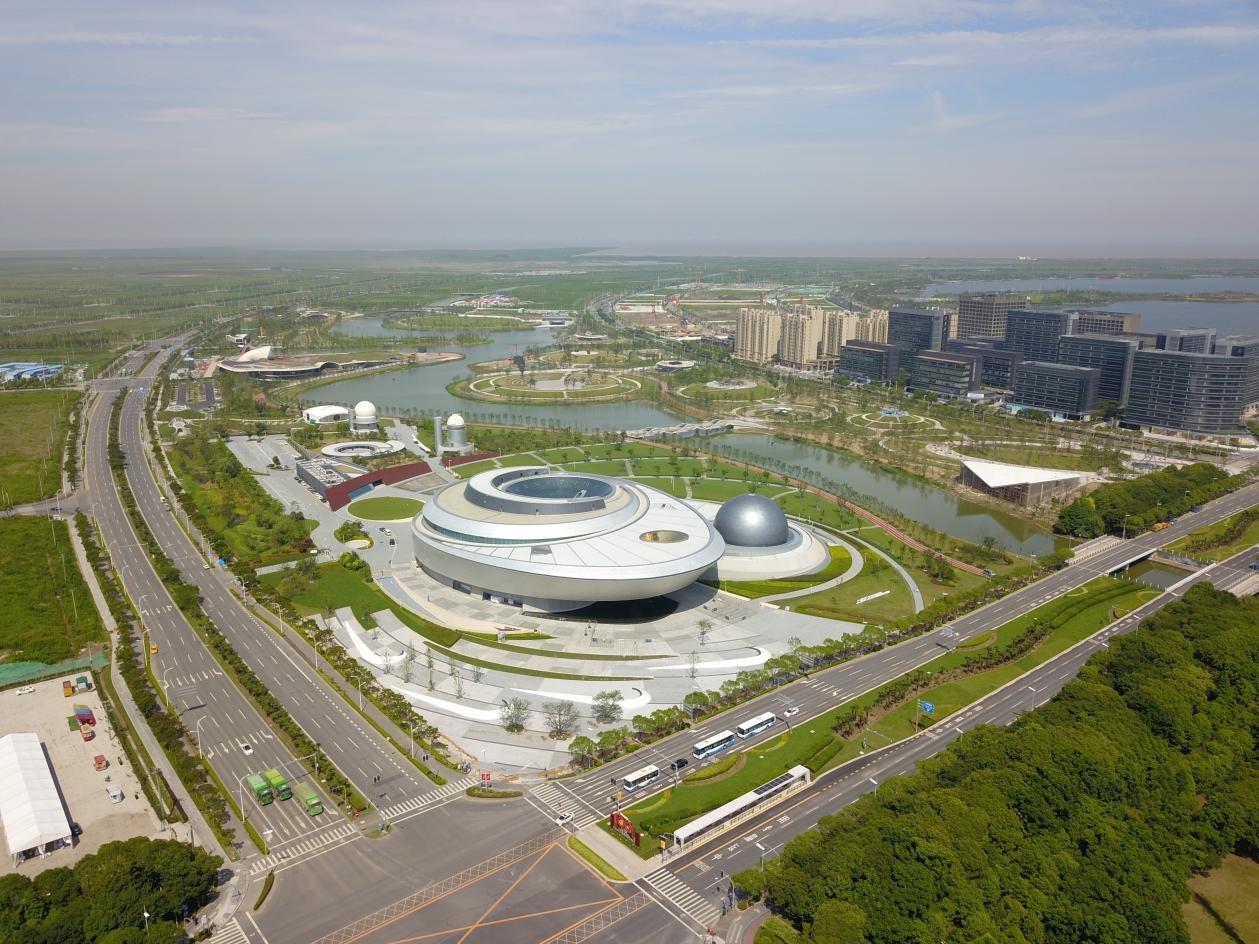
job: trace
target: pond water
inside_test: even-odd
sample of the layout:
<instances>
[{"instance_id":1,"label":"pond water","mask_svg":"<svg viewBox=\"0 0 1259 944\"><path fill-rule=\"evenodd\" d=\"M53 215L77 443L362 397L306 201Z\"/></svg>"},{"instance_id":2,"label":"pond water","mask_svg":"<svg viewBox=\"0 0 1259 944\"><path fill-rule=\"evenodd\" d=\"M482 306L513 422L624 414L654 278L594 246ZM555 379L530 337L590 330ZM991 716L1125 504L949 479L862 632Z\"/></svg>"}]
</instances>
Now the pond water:
<instances>
[{"instance_id":1,"label":"pond water","mask_svg":"<svg viewBox=\"0 0 1259 944\"><path fill-rule=\"evenodd\" d=\"M686 420L650 404L630 402L560 406L504 404L465 400L447 393L446 385L468 374L470 362L501 358L550 341L550 332L544 330L494 333L490 344L464 346L444 344L439 349L463 352L467 360L434 366L406 368L320 386L303 399L315 402L352 404L363 399L371 400L387 416L409 408L425 414L460 412L473 424L479 421L543 427L565 427L591 431L621 430L675 424ZM961 498L948 490L830 450L777 439L765 434L729 434L702 441L702 447L725 452L736 450L764 460L794 466L812 473L818 482L837 482L942 532L977 543L990 535L1004 548L1026 555L1051 553L1056 547L1053 535L1020 518ZM407 336L403 332L382 328L379 317L346 322L340 329L356 336Z\"/></svg>"},{"instance_id":2,"label":"pond water","mask_svg":"<svg viewBox=\"0 0 1259 944\"><path fill-rule=\"evenodd\" d=\"M1190 575L1192 571L1176 567L1165 563L1147 559L1128 568L1122 575L1134 581L1164 590Z\"/></svg>"},{"instance_id":3,"label":"pond water","mask_svg":"<svg viewBox=\"0 0 1259 944\"><path fill-rule=\"evenodd\" d=\"M852 489L856 496L868 496L910 518L945 533L976 543L991 535L1001 547L1026 555L1040 555L1053 552L1061 541L1050 533L1023 519L968 500L944 488L823 448L761 434L732 433L713 438L706 443L706 448L740 458L744 456L757 457L767 462L795 466L812 473L816 484L832 483Z\"/></svg>"}]
</instances>

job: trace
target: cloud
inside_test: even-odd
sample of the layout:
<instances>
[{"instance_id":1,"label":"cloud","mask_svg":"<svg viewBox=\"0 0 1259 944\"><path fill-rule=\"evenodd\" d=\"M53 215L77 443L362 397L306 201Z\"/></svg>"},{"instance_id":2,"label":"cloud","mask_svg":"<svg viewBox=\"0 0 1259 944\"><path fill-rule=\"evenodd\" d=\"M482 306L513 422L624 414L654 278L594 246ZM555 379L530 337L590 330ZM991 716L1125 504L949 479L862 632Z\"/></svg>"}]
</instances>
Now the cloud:
<instances>
[{"instance_id":1,"label":"cloud","mask_svg":"<svg viewBox=\"0 0 1259 944\"><path fill-rule=\"evenodd\" d=\"M951 112L947 105L944 95L938 90L933 90L928 94L933 116L931 126L936 130L946 132L964 130L988 124L1003 119L1004 115L997 113L984 113L958 114Z\"/></svg>"},{"instance_id":2,"label":"cloud","mask_svg":"<svg viewBox=\"0 0 1259 944\"><path fill-rule=\"evenodd\" d=\"M1236 75L1221 75L1181 82L1163 84L1119 91L1093 103L1076 108L1071 113L1073 117L1084 119L1106 118L1149 110L1169 103L1193 97L1202 92L1246 80Z\"/></svg>"},{"instance_id":3,"label":"cloud","mask_svg":"<svg viewBox=\"0 0 1259 944\"><path fill-rule=\"evenodd\" d=\"M138 121L155 124L200 124L273 120L279 118L279 114L224 107L204 106L192 107L166 107L141 115Z\"/></svg>"},{"instance_id":4,"label":"cloud","mask_svg":"<svg viewBox=\"0 0 1259 944\"><path fill-rule=\"evenodd\" d=\"M173 34L141 32L71 31L12 33L0 32L0 46L18 47L27 46L85 45L104 46L144 46L153 47L206 45L249 42L253 40L239 37L209 36L198 34Z\"/></svg>"}]
</instances>

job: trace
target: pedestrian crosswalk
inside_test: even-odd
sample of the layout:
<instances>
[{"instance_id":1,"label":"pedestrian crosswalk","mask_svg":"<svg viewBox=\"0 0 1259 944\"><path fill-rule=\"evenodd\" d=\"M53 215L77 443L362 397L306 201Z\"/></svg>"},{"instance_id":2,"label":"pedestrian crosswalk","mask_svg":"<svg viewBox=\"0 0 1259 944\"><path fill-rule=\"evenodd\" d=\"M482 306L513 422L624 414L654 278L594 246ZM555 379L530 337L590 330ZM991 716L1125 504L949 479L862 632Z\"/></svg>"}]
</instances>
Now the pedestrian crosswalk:
<instances>
[{"instance_id":1,"label":"pedestrian crosswalk","mask_svg":"<svg viewBox=\"0 0 1259 944\"><path fill-rule=\"evenodd\" d=\"M555 783L545 781L533 787L532 793L535 798L558 814L567 813L573 815L572 824L578 830L599 820L601 816L583 805L568 791Z\"/></svg>"},{"instance_id":2,"label":"pedestrian crosswalk","mask_svg":"<svg viewBox=\"0 0 1259 944\"><path fill-rule=\"evenodd\" d=\"M355 835L358 831L353 823L347 822L319 832L312 837L288 844L254 862L250 868L250 873L255 876L288 862L302 858L317 850L324 848Z\"/></svg>"},{"instance_id":3,"label":"pedestrian crosswalk","mask_svg":"<svg viewBox=\"0 0 1259 944\"><path fill-rule=\"evenodd\" d=\"M251 944L236 920L232 918L213 933L207 940L207 944Z\"/></svg>"},{"instance_id":4,"label":"pedestrian crosswalk","mask_svg":"<svg viewBox=\"0 0 1259 944\"><path fill-rule=\"evenodd\" d=\"M709 901L664 867L646 875L644 881L673 904L705 928L710 927L721 917L721 911L719 906Z\"/></svg>"},{"instance_id":5,"label":"pedestrian crosswalk","mask_svg":"<svg viewBox=\"0 0 1259 944\"><path fill-rule=\"evenodd\" d=\"M380 813L383 818L390 821L395 820L404 815L431 805L455 794L463 792L475 782L472 778L462 778L443 785L437 789L381 809Z\"/></svg>"}]
</instances>

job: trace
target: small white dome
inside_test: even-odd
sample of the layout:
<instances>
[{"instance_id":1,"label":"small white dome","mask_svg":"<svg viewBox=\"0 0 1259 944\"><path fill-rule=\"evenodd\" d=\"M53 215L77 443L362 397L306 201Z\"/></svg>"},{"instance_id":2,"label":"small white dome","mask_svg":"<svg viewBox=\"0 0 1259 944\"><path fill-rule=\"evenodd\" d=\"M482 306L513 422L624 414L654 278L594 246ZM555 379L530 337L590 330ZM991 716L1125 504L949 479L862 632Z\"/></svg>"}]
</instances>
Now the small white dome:
<instances>
[{"instance_id":1,"label":"small white dome","mask_svg":"<svg viewBox=\"0 0 1259 944\"><path fill-rule=\"evenodd\" d=\"M460 428L465 427L465 420L460 414L454 413L449 416L446 422L446 426L449 428Z\"/></svg>"},{"instance_id":2,"label":"small white dome","mask_svg":"<svg viewBox=\"0 0 1259 944\"><path fill-rule=\"evenodd\" d=\"M364 400L357 403L354 408L354 415L356 420L363 421L373 421L377 419L377 408L372 402Z\"/></svg>"}]
</instances>

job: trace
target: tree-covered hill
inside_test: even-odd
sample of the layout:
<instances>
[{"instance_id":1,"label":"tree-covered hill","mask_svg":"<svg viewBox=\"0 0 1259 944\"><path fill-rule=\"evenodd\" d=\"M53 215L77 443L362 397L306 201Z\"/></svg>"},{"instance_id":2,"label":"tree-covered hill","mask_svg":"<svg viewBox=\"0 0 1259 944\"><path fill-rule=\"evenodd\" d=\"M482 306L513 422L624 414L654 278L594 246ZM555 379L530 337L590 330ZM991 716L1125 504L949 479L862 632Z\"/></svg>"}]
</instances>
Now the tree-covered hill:
<instances>
[{"instance_id":1,"label":"tree-covered hill","mask_svg":"<svg viewBox=\"0 0 1259 944\"><path fill-rule=\"evenodd\" d=\"M763 874L748 871L735 877L741 888L754 895L763 892L772 907L814 944L936 944L940 942L1002 942L1142 944L1189 941L1180 913L1190 872L1212 868L1227 851L1255 857L1259 848L1259 601L1242 601L1203 584L1089 661L1081 675L1049 703L1005 729L980 728L908 777L888 780L879 790L791 842ZM764 937L779 940L798 937L780 923Z\"/></svg>"}]
</instances>

